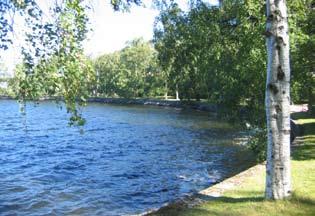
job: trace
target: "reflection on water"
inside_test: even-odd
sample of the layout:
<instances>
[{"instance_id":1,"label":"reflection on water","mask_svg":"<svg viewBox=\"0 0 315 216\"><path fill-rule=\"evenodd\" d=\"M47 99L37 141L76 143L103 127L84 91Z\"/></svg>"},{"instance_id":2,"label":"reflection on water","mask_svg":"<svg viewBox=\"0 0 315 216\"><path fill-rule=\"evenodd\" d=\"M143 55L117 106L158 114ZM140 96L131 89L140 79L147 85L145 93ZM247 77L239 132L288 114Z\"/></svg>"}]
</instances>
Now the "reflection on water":
<instances>
[{"instance_id":1,"label":"reflection on water","mask_svg":"<svg viewBox=\"0 0 315 216\"><path fill-rule=\"evenodd\" d=\"M123 215L140 213L147 210L158 207L165 203L204 188L225 177L244 168L248 162L249 155L241 146L233 144L233 138L240 136L239 132L226 122L220 122L202 113L165 108L137 106L115 106L99 104L92 104L84 109L84 115L88 120L81 134L78 128L68 127L68 117L65 111L57 108L55 104L50 102L44 102L37 106L27 105L26 116L20 116L18 105L15 101L1 100L0 108L0 215Z\"/></svg>"}]
</instances>

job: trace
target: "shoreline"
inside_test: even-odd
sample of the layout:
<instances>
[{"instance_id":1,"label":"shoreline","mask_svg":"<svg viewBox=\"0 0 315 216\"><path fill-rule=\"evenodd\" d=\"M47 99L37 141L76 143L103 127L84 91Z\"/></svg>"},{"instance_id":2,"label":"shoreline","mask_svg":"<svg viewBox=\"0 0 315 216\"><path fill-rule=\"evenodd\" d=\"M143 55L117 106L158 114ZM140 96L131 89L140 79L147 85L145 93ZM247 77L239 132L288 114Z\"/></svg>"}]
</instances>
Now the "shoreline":
<instances>
[{"instance_id":1,"label":"shoreline","mask_svg":"<svg viewBox=\"0 0 315 216\"><path fill-rule=\"evenodd\" d=\"M245 180L247 178L254 175L258 172L264 171L265 165L263 164L259 164L257 165L251 166L237 174L224 178L220 181L196 193L189 195L183 197L169 202L164 204L160 207L153 209L147 211L136 215L164 215L164 212L167 212L171 210L179 210L187 208L192 208L202 204L208 201L215 200L223 197L225 192L232 190L240 186ZM114 104L121 105L146 105L167 107L182 108L193 108L191 104L195 105L195 109L199 110L198 109L197 102L193 102L188 104L184 102L173 100L145 99L132 99L110 98L89 98L87 102L94 103ZM304 105L296 105L291 107L291 113L300 112L298 111L304 112L306 111ZM17 100L9 97L1 97L0 95L0 100ZM38 101L45 101L56 100L52 98L43 99ZM199 102L200 105L205 105L205 103ZM304 128L298 125L298 128ZM298 135L301 136L300 132Z\"/></svg>"},{"instance_id":2,"label":"shoreline","mask_svg":"<svg viewBox=\"0 0 315 216\"><path fill-rule=\"evenodd\" d=\"M94 97L90 97L87 99L87 103L101 103L105 104L124 105L137 105L165 107L169 107L183 109L191 109L199 111L215 113L217 113L220 108L219 106L215 104L211 104L204 102L193 101L169 100L160 99L140 98L135 99L119 98L110 98ZM62 100L62 99L55 97L56 98L52 97L53 98L41 98L38 100L34 100L34 102L39 101L47 101ZM0 100L18 100L9 96L0 96Z\"/></svg>"},{"instance_id":3,"label":"shoreline","mask_svg":"<svg viewBox=\"0 0 315 216\"><path fill-rule=\"evenodd\" d=\"M218 199L223 198L225 192L233 190L241 186L248 178L252 177L258 173L265 173L266 165L266 160L265 162L254 165L237 174L226 178L196 193L165 204L159 208L150 210L139 215L140 216L144 216L167 215L171 211L180 211L184 209L190 209L201 205L209 201L212 201ZM292 149L298 147L298 143L303 143L304 130L304 126L298 124L291 130L295 130L295 133L298 137L291 144ZM291 105L291 114L296 113L306 112L308 111L305 104L301 105ZM297 119L294 120L297 121Z\"/></svg>"},{"instance_id":4,"label":"shoreline","mask_svg":"<svg viewBox=\"0 0 315 216\"><path fill-rule=\"evenodd\" d=\"M218 105L212 104L208 104L204 102L191 101L171 100L157 99L141 98L137 99L117 98L107 98L91 97L87 99L87 102L98 103L110 104L123 105L142 105L146 106L147 105L164 107L168 107L186 109L191 109L195 110L208 112L212 112L216 113L219 109Z\"/></svg>"},{"instance_id":5,"label":"shoreline","mask_svg":"<svg viewBox=\"0 0 315 216\"><path fill-rule=\"evenodd\" d=\"M229 190L233 190L245 181L247 177L255 175L258 172L265 169L265 163L261 163L263 164L258 164L251 167L233 176L229 177L200 191L196 193L165 204L159 208L150 210L146 212L136 215L139 216L147 216L162 215L166 215L167 212L171 210L176 210L180 211L181 209L192 208L196 206L200 205L208 201L214 200L223 197L223 193Z\"/></svg>"}]
</instances>

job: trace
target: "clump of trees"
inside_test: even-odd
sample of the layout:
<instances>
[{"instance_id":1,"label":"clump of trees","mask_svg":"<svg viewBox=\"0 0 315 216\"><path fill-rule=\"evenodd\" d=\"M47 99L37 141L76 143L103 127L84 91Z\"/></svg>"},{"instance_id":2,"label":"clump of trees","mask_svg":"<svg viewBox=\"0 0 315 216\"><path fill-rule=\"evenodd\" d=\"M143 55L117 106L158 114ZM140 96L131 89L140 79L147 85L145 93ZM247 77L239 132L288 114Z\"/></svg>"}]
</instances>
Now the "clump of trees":
<instances>
[{"instance_id":1,"label":"clump of trees","mask_svg":"<svg viewBox=\"0 0 315 216\"><path fill-rule=\"evenodd\" d=\"M182 11L176 3L170 4L162 10L155 27L155 46L158 52L158 60L166 75L167 82L173 86L177 85L183 99L198 99L202 98L216 104L221 104L225 107L229 107L229 111L242 112L246 106L249 116L253 116L251 123L260 127L265 124L264 105L266 72L266 52L264 35L266 19L265 15L266 5L257 0L249 1L223 1L220 7L216 6L210 6L201 2L192 5L192 9L187 12ZM292 71L294 78L292 88L293 101L299 102L312 97L307 95L313 93L314 79L313 75L314 67L313 55L311 49L313 41L312 15L314 11L310 0L299 0L288 2L289 13L291 57Z\"/></svg>"},{"instance_id":2,"label":"clump of trees","mask_svg":"<svg viewBox=\"0 0 315 216\"><path fill-rule=\"evenodd\" d=\"M143 40L140 38L128 42L126 47L120 51L103 55L95 59L94 63L94 67L96 75L96 82L92 93L97 96L110 97L137 98L146 97L156 97L163 94L164 88L162 84L163 82L163 73L157 62L157 53L152 44Z\"/></svg>"},{"instance_id":3,"label":"clump of trees","mask_svg":"<svg viewBox=\"0 0 315 216\"><path fill-rule=\"evenodd\" d=\"M294 41L291 42L291 57L292 79L292 92L293 100L299 102L305 102L309 104L309 108L310 112L314 114L315 92L315 52L314 54L315 46L315 0L307 0L297 5L298 9L289 7L289 12L291 19L289 17L289 26L291 30L290 39Z\"/></svg>"},{"instance_id":4,"label":"clump of trees","mask_svg":"<svg viewBox=\"0 0 315 216\"><path fill-rule=\"evenodd\" d=\"M175 82L178 86L182 98L191 99L206 99L213 103L220 104L230 108L235 111L239 110L241 105L245 105L251 108L251 110L259 109L260 113L264 96L265 64L265 57L264 38L260 35L264 28L264 5L257 1L249 5L248 0L244 3L228 1L221 7L210 7L202 3L197 4L187 13L180 10L177 4L173 4L161 12L158 23L155 29L155 39L156 45L159 55L159 61L165 70L169 71L169 82Z\"/></svg>"}]
</instances>

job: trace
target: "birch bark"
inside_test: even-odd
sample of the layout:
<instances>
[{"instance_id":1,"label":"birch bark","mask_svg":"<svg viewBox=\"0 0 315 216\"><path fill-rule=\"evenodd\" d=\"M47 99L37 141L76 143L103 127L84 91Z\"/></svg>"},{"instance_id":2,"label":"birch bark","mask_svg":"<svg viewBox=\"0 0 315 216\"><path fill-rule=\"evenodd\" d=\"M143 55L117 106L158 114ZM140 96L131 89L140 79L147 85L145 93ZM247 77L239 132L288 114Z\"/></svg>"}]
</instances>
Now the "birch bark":
<instances>
[{"instance_id":1,"label":"birch bark","mask_svg":"<svg viewBox=\"0 0 315 216\"><path fill-rule=\"evenodd\" d=\"M176 84L176 100L180 100L179 95L178 84Z\"/></svg>"},{"instance_id":2,"label":"birch bark","mask_svg":"<svg viewBox=\"0 0 315 216\"><path fill-rule=\"evenodd\" d=\"M266 99L265 103L266 107L268 139L267 152L266 183L266 188L265 193L266 199L283 199L291 195L290 150L290 73L289 50L289 44L288 21L286 2L285 0L266 0L267 6L266 42L268 57L267 73L266 92Z\"/></svg>"},{"instance_id":3,"label":"birch bark","mask_svg":"<svg viewBox=\"0 0 315 216\"><path fill-rule=\"evenodd\" d=\"M165 100L168 100L168 84L166 80L165 85L165 91L164 96Z\"/></svg>"}]
</instances>

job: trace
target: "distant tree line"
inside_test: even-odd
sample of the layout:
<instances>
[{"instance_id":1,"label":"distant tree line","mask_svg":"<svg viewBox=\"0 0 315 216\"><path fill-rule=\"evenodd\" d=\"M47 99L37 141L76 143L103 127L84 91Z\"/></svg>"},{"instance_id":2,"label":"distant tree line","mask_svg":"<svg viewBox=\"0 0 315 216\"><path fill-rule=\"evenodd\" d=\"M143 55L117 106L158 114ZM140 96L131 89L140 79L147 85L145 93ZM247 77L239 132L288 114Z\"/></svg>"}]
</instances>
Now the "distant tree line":
<instances>
[{"instance_id":1,"label":"distant tree line","mask_svg":"<svg viewBox=\"0 0 315 216\"><path fill-rule=\"evenodd\" d=\"M96 82L93 88L93 95L107 97L139 98L144 97L156 97L162 94L164 90L163 81L163 73L157 61L157 53L152 43L144 41L143 39L139 38L128 42L126 47L120 51L109 54L105 54L100 56L94 60L94 68L96 76Z\"/></svg>"}]
</instances>

